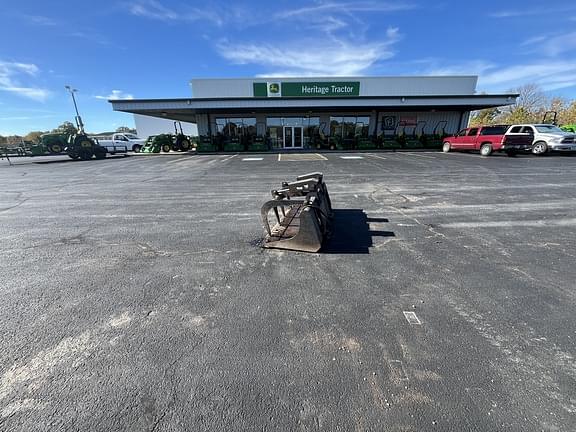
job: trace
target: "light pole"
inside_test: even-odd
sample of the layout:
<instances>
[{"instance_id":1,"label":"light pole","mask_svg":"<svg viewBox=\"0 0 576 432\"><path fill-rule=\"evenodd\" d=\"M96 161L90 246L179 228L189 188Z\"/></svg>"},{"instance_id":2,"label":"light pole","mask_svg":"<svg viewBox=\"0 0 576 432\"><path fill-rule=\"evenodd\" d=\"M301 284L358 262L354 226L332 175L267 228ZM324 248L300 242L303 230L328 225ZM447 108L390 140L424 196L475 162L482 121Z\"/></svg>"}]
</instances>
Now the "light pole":
<instances>
[{"instance_id":1,"label":"light pole","mask_svg":"<svg viewBox=\"0 0 576 432\"><path fill-rule=\"evenodd\" d=\"M76 121L79 132L84 132L84 126L82 122L82 120L79 114L77 104L75 98L74 93L78 91L77 89L74 89L67 85L65 87L69 92L71 95L75 109L76 115Z\"/></svg>"}]
</instances>

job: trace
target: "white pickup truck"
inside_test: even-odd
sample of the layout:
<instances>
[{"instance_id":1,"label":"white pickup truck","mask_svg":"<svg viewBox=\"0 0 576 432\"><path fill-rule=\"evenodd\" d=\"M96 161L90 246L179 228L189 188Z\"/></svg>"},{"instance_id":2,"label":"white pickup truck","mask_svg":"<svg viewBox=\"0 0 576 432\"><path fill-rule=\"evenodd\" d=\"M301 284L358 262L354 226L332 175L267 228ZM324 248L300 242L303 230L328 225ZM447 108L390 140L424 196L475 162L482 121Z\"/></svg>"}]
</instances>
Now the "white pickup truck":
<instances>
[{"instance_id":1,"label":"white pickup truck","mask_svg":"<svg viewBox=\"0 0 576 432\"><path fill-rule=\"evenodd\" d=\"M109 153L114 154L117 149L125 148L134 152L138 152L143 145L144 145L146 140L139 137L134 134L130 133L116 133L111 136L96 136L90 137L98 140L99 145L106 147Z\"/></svg>"},{"instance_id":2,"label":"white pickup truck","mask_svg":"<svg viewBox=\"0 0 576 432\"><path fill-rule=\"evenodd\" d=\"M557 126L550 124L523 124L519 125L513 125L509 130L510 133L527 133L533 136L531 152L536 155L542 155L551 152L576 152L576 135L562 130Z\"/></svg>"}]
</instances>

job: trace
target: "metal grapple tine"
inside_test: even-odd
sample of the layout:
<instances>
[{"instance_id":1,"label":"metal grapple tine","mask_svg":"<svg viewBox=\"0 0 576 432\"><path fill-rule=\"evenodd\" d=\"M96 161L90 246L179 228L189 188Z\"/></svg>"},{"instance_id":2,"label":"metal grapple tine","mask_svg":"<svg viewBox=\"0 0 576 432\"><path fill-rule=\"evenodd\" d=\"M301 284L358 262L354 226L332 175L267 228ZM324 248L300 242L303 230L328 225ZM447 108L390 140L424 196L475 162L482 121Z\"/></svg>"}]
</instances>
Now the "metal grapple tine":
<instances>
[{"instance_id":1,"label":"metal grapple tine","mask_svg":"<svg viewBox=\"0 0 576 432\"><path fill-rule=\"evenodd\" d=\"M317 172L312 172L314 173L310 173L298 176L296 178L297 181L313 178L320 181L321 182L323 178L323 173Z\"/></svg>"},{"instance_id":2,"label":"metal grapple tine","mask_svg":"<svg viewBox=\"0 0 576 432\"><path fill-rule=\"evenodd\" d=\"M323 173L311 173L296 177L296 182L281 182L282 188L271 192L273 200L265 202L261 209L262 222L267 235L262 246L266 248L275 248L311 252L318 252L324 239L330 232L332 214L332 208L327 189L323 181ZM277 223L272 227L268 218L269 210L273 210L276 216Z\"/></svg>"}]
</instances>

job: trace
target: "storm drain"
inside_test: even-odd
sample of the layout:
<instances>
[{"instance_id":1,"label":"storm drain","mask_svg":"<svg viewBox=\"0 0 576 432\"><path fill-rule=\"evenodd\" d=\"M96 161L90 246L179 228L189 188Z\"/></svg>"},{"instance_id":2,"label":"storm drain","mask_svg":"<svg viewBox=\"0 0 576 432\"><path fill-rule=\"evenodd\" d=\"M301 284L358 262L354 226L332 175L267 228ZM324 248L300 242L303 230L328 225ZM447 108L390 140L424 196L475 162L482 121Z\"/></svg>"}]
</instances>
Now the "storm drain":
<instances>
[{"instance_id":1,"label":"storm drain","mask_svg":"<svg viewBox=\"0 0 576 432\"><path fill-rule=\"evenodd\" d=\"M327 160L327 158L320 154L308 153L301 153L297 154L278 154L278 161L310 161Z\"/></svg>"}]
</instances>

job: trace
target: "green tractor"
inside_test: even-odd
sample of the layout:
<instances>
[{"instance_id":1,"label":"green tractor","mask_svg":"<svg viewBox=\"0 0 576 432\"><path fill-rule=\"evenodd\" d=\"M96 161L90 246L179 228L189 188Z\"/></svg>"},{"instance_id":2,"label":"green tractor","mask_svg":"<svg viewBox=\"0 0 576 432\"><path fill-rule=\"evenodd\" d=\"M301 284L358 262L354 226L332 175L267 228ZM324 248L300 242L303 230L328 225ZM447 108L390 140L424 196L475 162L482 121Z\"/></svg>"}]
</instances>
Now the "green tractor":
<instances>
[{"instance_id":1,"label":"green tractor","mask_svg":"<svg viewBox=\"0 0 576 432\"><path fill-rule=\"evenodd\" d=\"M167 153L171 151L189 151L192 147L191 139L183 133L182 125L179 121L175 121L174 124L175 134L162 134L149 136L144 145L139 152L142 153L158 153L162 152Z\"/></svg>"},{"instance_id":2,"label":"green tractor","mask_svg":"<svg viewBox=\"0 0 576 432\"><path fill-rule=\"evenodd\" d=\"M41 135L40 140L40 145L44 146L47 151L51 154L57 154L62 153L68 144L68 134L60 133L49 133Z\"/></svg>"},{"instance_id":3,"label":"green tractor","mask_svg":"<svg viewBox=\"0 0 576 432\"><path fill-rule=\"evenodd\" d=\"M191 139L186 135L183 132L182 126L180 121L175 121L174 124L175 131L175 135L173 138L173 149L177 151L183 151L187 152L187 151L191 150L192 146Z\"/></svg>"},{"instance_id":4,"label":"green tractor","mask_svg":"<svg viewBox=\"0 0 576 432\"><path fill-rule=\"evenodd\" d=\"M69 86L64 86L70 93L73 101L76 114L75 120L77 127L77 133L68 136L66 146L64 150L69 157L74 160L89 160L94 157L97 159L106 159L107 151L106 147L100 146L98 142L88 137L88 136L85 132L83 122L79 114L74 94L77 90L73 89Z\"/></svg>"},{"instance_id":5,"label":"green tractor","mask_svg":"<svg viewBox=\"0 0 576 432\"><path fill-rule=\"evenodd\" d=\"M90 160L93 156L97 159L105 159L107 154L107 149L88 137L82 129L76 134L68 136L68 142L64 152L73 160Z\"/></svg>"},{"instance_id":6,"label":"green tractor","mask_svg":"<svg viewBox=\"0 0 576 432\"><path fill-rule=\"evenodd\" d=\"M158 135L153 135L148 137L143 147L140 149L139 153L151 153L170 152L173 143L171 134L162 134Z\"/></svg>"},{"instance_id":7,"label":"green tractor","mask_svg":"<svg viewBox=\"0 0 576 432\"><path fill-rule=\"evenodd\" d=\"M83 129L83 124L81 129L80 127L81 123L78 123L79 127L78 133L71 135L63 133L53 133L41 135L39 147L42 148L42 153L57 154L66 153L72 160L88 160L94 157L97 159L102 159L106 157L107 149L101 146L95 141L87 136ZM31 154L35 154L33 148Z\"/></svg>"}]
</instances>

